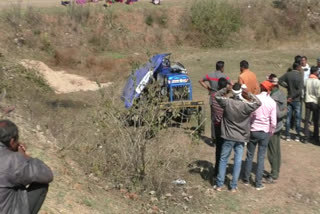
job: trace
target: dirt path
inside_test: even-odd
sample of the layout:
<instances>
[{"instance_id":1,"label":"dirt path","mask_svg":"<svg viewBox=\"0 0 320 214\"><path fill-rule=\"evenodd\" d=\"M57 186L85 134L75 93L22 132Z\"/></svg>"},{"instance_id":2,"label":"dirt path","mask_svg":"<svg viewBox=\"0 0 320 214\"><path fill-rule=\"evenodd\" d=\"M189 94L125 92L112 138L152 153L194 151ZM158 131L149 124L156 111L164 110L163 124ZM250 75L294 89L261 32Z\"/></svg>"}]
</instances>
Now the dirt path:
<instances>
[{"instance_id":1,"label":"dirt path","mask_svg":"<svg viewBox=\"0 0 320 214\"><path fill-rule=\"evenodd\" d=\"M75 92L82 91L94 91L100 89L100 87L107 87L113 83L102 83L99 85L95 82L89 80L81 76L73 74L69 74L64 71L55 71L50 68L44 63L39 61L31 60L21 60L21 64L28 69L33 69L40 73L47 82L52 89L58 94Z\"/></svg>"}]
</instances>

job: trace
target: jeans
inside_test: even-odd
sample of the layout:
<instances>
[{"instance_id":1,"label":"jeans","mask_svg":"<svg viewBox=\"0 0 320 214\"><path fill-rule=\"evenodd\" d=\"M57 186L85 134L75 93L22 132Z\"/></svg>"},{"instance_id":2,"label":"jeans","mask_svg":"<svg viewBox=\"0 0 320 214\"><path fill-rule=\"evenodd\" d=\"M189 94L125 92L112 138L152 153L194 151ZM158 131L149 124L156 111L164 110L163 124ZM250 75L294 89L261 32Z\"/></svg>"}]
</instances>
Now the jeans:
<instances>
[{"instance_id":1,"label":"jeans","mask_svg":"<svg viewBox=\"0 0 320 214\"><path fill-rule=\"evenodd\" d=\"M305 104L306 107L305 118L304 133L307 138L310 138L309 123L310 118L311 114L312 111L313 113L313 120L314 128L313 139L317 141L318 141L319 135L319 122L318 124L319 117L319 113L318 104L317 104L310 102Z\"/></svg>"},{"instance_id":2,"label":"jeans","mask_svg":"<svg viewBox=\"0 0 320 214\"><path fill-rule=\"evenodd\" d=\"M287 113L286 128L286 136L290 136L290 121L292 116L293 110L295 113L296 127L296 131L297 135L300 135L300 131L301 115L301 102L299 101L294 101L290 103L289 102L287 107L288 111Z\"/></svg>"},{"instance_id":3,"label":"jeans","mask_svg":"<svg viewBox=\"0 0 320 214\"><path fill-rule=\"evenodd\" d=\"M234 149L234 163L231 186L231 189L235 189L237 188L237 184L241 169L242 158L244 143L242 142L237 142L228 140L224 140L224 142L222 146L221 159L220 157L219 171L217 179L217 185L218 187L222 187L224 183L227 165L229 157L231 153L232 149Z\"/></svg>"},{"instance_id":4,"label":"jeans","mask_svg":"<svg viewBox=\"0 0 320 214\"><path fill-rule=\"evenodd\" d=\"M262 178L264 167L264 159L266 152L269 140L269 134L262 131L252 131L250 135L250 140L248 144L247 145L247 157L245 163L244 177L243 180L248 181L249 181L250 176L252 168L252 164L254 156L256 146L258 143L258 148L257 167L255 180L257 188L258 187L262 185Z\"/></svg>"},{"instance_id":5,"label":"jeans","mask_svg":"<svg viewBox=\"0 0 320 214\"><path fill-rule=\"evenodd\" d=\"M46 195L48 191L48 184L32 183L27 189L28 200L29 204L30 213L33 214L37 214L39 211L46 197Z\"/></svg>"}]
</instances>

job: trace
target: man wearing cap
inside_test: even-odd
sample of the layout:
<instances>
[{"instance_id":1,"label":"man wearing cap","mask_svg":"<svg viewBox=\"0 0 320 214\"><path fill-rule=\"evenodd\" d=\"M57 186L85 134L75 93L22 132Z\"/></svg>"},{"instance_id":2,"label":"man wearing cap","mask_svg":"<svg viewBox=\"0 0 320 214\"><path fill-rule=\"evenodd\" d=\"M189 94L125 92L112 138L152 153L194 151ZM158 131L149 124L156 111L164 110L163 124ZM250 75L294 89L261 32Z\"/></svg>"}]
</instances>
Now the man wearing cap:
<instances>
[{"instance_id":1,"label":"man wearing cap","mask_svg":"<svg viewBox=\"0 0 320 214\"><path fill-rule=\"evenodd\" d=\"M287 113L287 102L285 94L279 89L277 76L274 74L269 74L271 75L267 76L267 80L271 82L274 85L270 94L271 98L276 102L277 108L276 112L277 114L277 125L274 133L270 138L268 145L267 155L271 168L271 172L266 177L266 182L269 183L273 183L278 179L280 170L281 162L281 157L280 138L281 132L283 125L283 119L286 117Z\"/></svg>"},{"instance_id":2,"label":"man wearing cap","mask_svg":"<svg viewBox=\"0 0 320 214\"><path fill-rule=\"evenodd\" d=\"M212 105L212 101L214 98L214 93L218 91L218 82L220 78L224 78L230 83L231 83L230 78L226 76L223 72L224 72L224 62L222 61L218 61L216 64L216 71L206 74L204 78L203 76L203 79L199 80L199 82L201 86L209 91L209 102L211 110L211 136L212 142L215 142L216 140L214 125L214 109ZM207 81L209 84L209 85L206 83Z\"/></svg>"},{"instance_id":3,"label":"man wearing cap","mask_svg":"<svg viewBox=\"0 0 320 214\"><path fill-rule=\"evenodd\" d=\"M233 97L229 98L224 95L228 92L227 88L223 88L216 93L215 98L219 105L224 109L222 122L221 123L221 136L224 140L222 147L221 158L220 157L219 170L217 180L215 188L217 191L221 191L224 184L226 169L228 161L230 155L232 150L234 150L234 164L232 176L233 176L230 186L232 192L237 192L237 184L241 168L242 158L244 143L249 142L250 130L250 117L251 113L257 109L261 105L261 101L254 95L244 90L243 92L240 83L235 83L232 88ZM247 97L251 100L250 102L244 99L243 96Z\"/></svg>"},{"instance_id":4,"label":"man wearing cap","mask_svg":"<svg viewBox=\"0 0 320 214\"><path fill-rule=\"evenodd\" d=\"M311 71L311 73L305 84L305 107L306 105L305 120L304 132L306 139L305 143L307 140L311 140L310 137L309 125L309 121L311 113L313 114L313 118L314 130L312 139L316 142L320 141L319 140L319 122L318 124L319 115L318 102L320 85L320 81L317 76L318 68L314 66L312 66Z\"/></svg>"},{"instance_id":5,"label":"man wearing cap","mask_svg":"<svg viewBox=\"0 0 320 214\"><path fill-rule=\"evenodd\" d=\"M247 157L245 163L244 175L243 180L244 184L248 185L251 173L252 167L252 163L256 147L258 144L257 166L255 180L255 185L257 190L263 189L262 178L264 167L264 159L268 144L270 136L275 132L276 128L277 121L276 112L276 104L274 100L270 97L270 93L274 85L269 81L265 81L260 84L261 89L261 93L257 96L262 104L257 110L252 113L251 118L250 140L247 146Z\"/></svg>"},{"instance_id":6,"label":"man wearing cap","mask_svg":"<svg viewBox=\"0 0 320 214\"><path fill-rule=\"evenodd\" d=\"M297 134L295 139L296 141L300 141L300 137L301 109L301 102L303 87L303 75L301 67L302 66L298 63L293 63L293 67L292 65L293 70L284 74L284 75L279 78L279 85L286 88L288 90L287 101L288 108L286 124L286 137L287 141L291 141L290 132L290 124L293 111L295 112L296 120L296 134Z\"/></svg>"},{"instance_id":7,"label":"man wearing cap","mask_svg":"<svg viewBox=\"0 0 320 214\"><path fill-rule=\"evenodd\" d=\"M259 84L256 77L255 73L249 70L249 63L245 60L244 60L240 62L240 74L238 80L238 81L241 85L245 85L245 86L249 92L256 95L259 94L260 90L259 88Z\"/></svg>"}]
</instances>

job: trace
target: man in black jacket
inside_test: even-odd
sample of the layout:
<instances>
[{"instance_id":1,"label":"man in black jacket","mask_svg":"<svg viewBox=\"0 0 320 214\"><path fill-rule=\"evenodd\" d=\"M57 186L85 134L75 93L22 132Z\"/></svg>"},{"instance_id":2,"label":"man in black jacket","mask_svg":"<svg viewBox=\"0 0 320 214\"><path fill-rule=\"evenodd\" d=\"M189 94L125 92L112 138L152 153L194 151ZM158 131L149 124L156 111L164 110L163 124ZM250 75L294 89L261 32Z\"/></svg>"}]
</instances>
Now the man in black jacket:
<instances>
[{"instance_id":1,"label":"man in black jacket","mask_svg":"<svg viewBox=\"0 0 320 214\"><path fill-rule=\"evenodd\" d=\"M290 123L293 112L294 111L295 113L296 121L296 134L297 134L295 139L296 141L300 141L300 132L301 126L300 128L301 118L301 103L303 87L303 74L301 70L301 65L298 63L294 63L293 66L293 70L284 74L284 75L279 78L279 85L286 88L288 92L287 101L288 108L286 124L286 135L287 141L291 141L289 130L290 132Z\"/></svg>"},{"instance_id":2,"label":"man in black jacket","mask_svg":"<svg viewBox=\"0 0 320 214\"><path fill-rule=\"evenodd\" d=\"M36 158L29 157L26 153L26 148L19 141L19 134L17 126L12 122L8 120L0 120L0 200L0 213L13 214L36 214L40 209L45 199L48 189L48 185L53 179L53 175L51 169L40 160Z\"/></svg>"}]
</instances>

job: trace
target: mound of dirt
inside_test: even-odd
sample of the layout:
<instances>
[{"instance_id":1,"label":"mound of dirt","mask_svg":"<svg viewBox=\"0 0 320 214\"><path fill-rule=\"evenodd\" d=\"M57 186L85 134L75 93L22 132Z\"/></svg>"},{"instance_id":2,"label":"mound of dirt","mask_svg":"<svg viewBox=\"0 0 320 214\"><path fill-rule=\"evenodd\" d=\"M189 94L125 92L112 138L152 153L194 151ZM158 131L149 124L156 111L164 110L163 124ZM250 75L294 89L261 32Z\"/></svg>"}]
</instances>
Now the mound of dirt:
<instances>
[{"instance_id":1,"label":"mound of dirt","mask_svg":"<svg viewBox=\"0 0 320 214\"><path fill-rule=\"evenodd\" d=\"M73 74L69 74L64 71L55 71L50 68L44 63L40 61L30 60L25 59L20 62L25 68L30 69L36 70L47 82L50 87L58 94L68 93L82 91L94 91L99 89L102 87L107 87L112 84L111 82L98 84L98 83L89 80L84 77Z\"/></svg>"}]
</instances>

